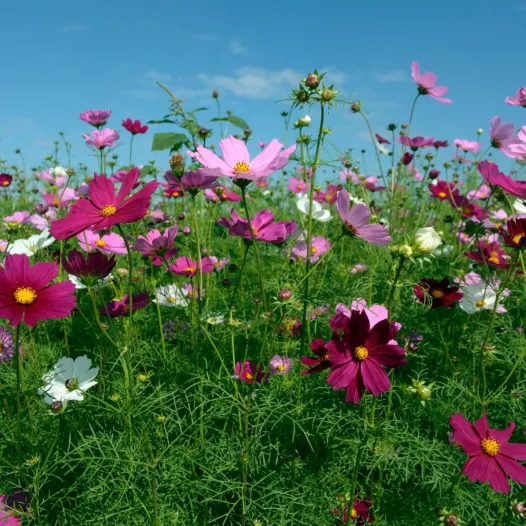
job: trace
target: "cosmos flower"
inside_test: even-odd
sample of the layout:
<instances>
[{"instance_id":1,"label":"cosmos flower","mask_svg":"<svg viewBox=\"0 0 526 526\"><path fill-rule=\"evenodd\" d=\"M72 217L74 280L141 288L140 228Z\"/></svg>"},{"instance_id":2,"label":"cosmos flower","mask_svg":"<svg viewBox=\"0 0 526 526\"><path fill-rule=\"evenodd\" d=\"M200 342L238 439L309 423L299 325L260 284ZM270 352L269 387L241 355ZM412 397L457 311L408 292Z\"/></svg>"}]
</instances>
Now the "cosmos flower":
<instances>
[{"instance_id":1,"label":"cosmos flower","mask_svg":"<svg viewBox=\"0 0 526 526\"><path fill-rule=\"evenodd\" d=\"M232 136L221 140L219 144L222 154L222 160L214 152L201 146L197 146L197 153L186 152L205 167L202 171L203 175L224 176L236 179L253 180L270 175L286 165L290 156L296 150L296 144L282 151L282 144L274 138L252 161L245 142Z\"/></svg>"},{"instance_id":2,"label":"cosmos flower","mask_svg":"<svg viewBox=\"0 0 526 526\"><path fill-rule=\"evenodd\" d=\"M83 401L85 392L98 383L94 380L99 371L98 367L92 368L92 361L85 355L74 359L64 357L58 360L53 369L41 378L46 384L38 390L38 394L44 396L44 403L51 404L56 401L66 403L69 401Z\"/></svg>"},{"instance_id":3,"label":"cosmos flower","mask_svg":"<svg viewBox=\"0 0 526 526\"><path fill-rule=\"evenodd\" d=\"M5 188L10 186L12 182L13 177L10 175L6 173L0 173L0 187L4 187Z\"/></svg>"},{"instance_id":4,"label":"cosmos flower","mask_svg":"<svg viewBox=\"0 0 526 526\"><path fill-rule=\"evenodd\" d=\"M68 206L72 203L76 201L79 197L74 189L70 188L65 188L57 191L57 193L43 193L42 195L45 201L50 205L57 208L64 208Z\"/></svg>"},{"instance_id":5,"label":"cosmos flower","mask_svg":"<svg viewBox=\"0 0 526 526\"><path fill-rule=\"evenodd\" d=\"M418 229L415 233L414 239L416 246L422 253L429 254L431 253L442 244L442 240L440 236L433 227L424 227Z\"/></svg>"},{"instance_id":6,"label":"cosmos flower","mask_svg":"<svg viewBox=\"0 0 526 526\"><path fill-rule=\"evenodd\" d=\"M505 98L505 100L506 104L514 106L521 106L525 108L526 108L526 87L520 87L517 91L515 96L509 96Z\"/></svg>"},{"instance_id":7,"label":"cosmos flower","mask_svg":"<svg viewBox=\"0 0 526 526\"><path fill-rule=\"evenodd\" d=\"M303 194L308 192L310 188L310 183L305 182L303 179L291 177L288 182L287 189L291 192L298 194Z\"/></svg>"},{"instance_id":8,"label":"cosmos flower","mask_svg":"<svg viewBox=\"0 0 526 526\"><path fill-rule=\"evenodd\" d=\"M109 254L126 255L126 250L124 239L120 235L113 233L106 234L101 236L100 234L91 230L86 230L76 236L80 247L87 252L100 251Z\"/></svg>"},{"instance_id":9,"label":"cosmos flower","mask_svg":"<svg viewBox=\"0 0 526 526\"><path fill-rule=\"evenodd\" d=\"M383 367L398 367L406 364L404 348L392 342L398 329L395 323L384 319L375 324L372 328L366 310L359 311L353 309L350 316L343 325L343 334L334 333L332 340L325 345L329 352L328 358L331 363L331 371L326 381L335 390L344 388L347 392L346 402L359 403L363 392L368 389L375 397L390 389L390 380Z\"/></svg>"},{"instance_id":10,"label":"cosmos flower","mask_svg":"<svg viewBox=\"0 0 526 526\"><path fill-rule=\"evenodd\" d=\"M175 239L178 233L178 226L176 225L173 227L167 228L162 235L158 229L156 229L149 231L146 236L139 236L134 245L134 249L138 251L143 255L151 258L153 265L158 266L162 265L164 261L168 260L175 255L178 251L174 246Z\"/></svg>"},{"instance_id":11,"label":"cosmos flower","mask_svg":"<svg viewBox=\"0 0 526 526\"><path fill-rule=\"evenodd\" d=\"M480 150L481 146L481 143L476 141L471 141L458 138L454 140L454 146L464 151L465 152L469 152L476 153Z\"/></svg>"},{"instance_id":12,"label":"cosmos flower","mask_svg":"<svg viewBox=\"0 0 526 526\"><path fill-rule=\"evenodd\" d=\"M309 259L311 263L316 263L325 253L329 251L331 244L326 238L319 236L313 236L311 240L311 254ZM292 248L291 253L292 257L297 261L305 261L307 258L307 240L303 238L297 241L296 245Z\"/></svg>"},{"instance_id":13,"label":"cosmos flower","mask_svg":"<svg viewBox=\"0 0 526 526\"><path fill-rule=\"evenodd\" d=\"M325 346L325 342L320 338L313 340L310 344L310 348L316 357L304 356L301 359L301 363L311 368L307 369L303 369L301 372L302 375L313 374L329 368L331 365L328 355L328 350Z\"/></svg>"},{"instance_id":14,"label":"cosmos flower","mask_svg":"<svg viewBox=\"0 0 526 526\"><path fill-rule=\"evenodd\" d=\"M66 217L53 222L50 229L52 235L57 239L61 240L70 238L89 228L95 230L106 230L117 224L137 222L146 215L153 192L157 189L158 183L154 181L146 184L143 188L130 197L130 193L139 176L139 168L133 168L128 174L116 196L114 186L105 175L95 175L89 184L89 197L75 202Z\"/></svg>"},{"instance_id":15,"label":"cosmos flower","mask_svg":"<svg viewBox=\"0 0 526 526\"><path fill-rule=\"evenodd\" d=\"M412 77L417 85L419 94L422 95L428 95L442 103L451 104L451 100L442 96L449 92L449 88L442 86L436 86L437 78L436 73L428 72L421 74L420 69L419 62L415 61L411 65L412 73Z\"/></svg>"},{"instance_id":16,"label":"cosmos flower","mask_svg":"<svg viewBox=\"0 0 526 526\"><path fill-rule=\"evenodd\" d=\"M501 234L502 234L507 245L516 248L526 248L526 218L522 217L523 218L510 219L507 223L507 230L505 231L501 228Z\"/></svg>"},{"instance_id":17,"label":"cosmos flower","mask_svg":"<svg viewBox=\"0 0 526 526\"><path fill-rule=\"evenodd\" d=\"M10 362L14 356L14 344L13 337L11 333L6 327L0 326L0 364ZM18 348L21 350L21 347Z\"/></svg>"},{"instance_id":18,"label":"cosmos flower","mask_svg":"<svg viewBox=\"0 0 526 526\"><path fill-rule=\"evenodd\" d=\"M463 295L457 286L451 284L448 278L443 278L441 281L430 278L424 278L416 285L414 287L413 291L418 303L429 304L429 298L431 302L429 307L432 309L436 309L440 307L455 307Z\"/></svg>"},{"instance_id":19,"label":"cosmos flower","mask_svg":"<svg viewBox=\"0 0 526 526\"><path fill-rule=\"evenodd\" d=\"M312 210L311 212L313 220L321 222L326 222L331 220L332 216L330 211L322 206L319 202L313 200L312 205ZM309 206L310 201L308 197L302 194L301 193L296 203L298 209L305 215L309 214Z\"/></svg>"},{"instance_id":20,"label":"cosmos flower","mask_svg":"<svg viewBox=\"0 0 526 526\"><path fill-rule=\"evenodd\" d=\"M206 199L211 201L218 202L238 202L242 200L242 196L234 192L229 190L225 187L221 186L218 186L213 189L208 189L204 190L204 195Z\"/></svg>"},{"instance_id":21,"label":"cosmos flower","mask_svg":"<svg viewBox=\"0 0 526 526\"><path fill-rule=\"evenodd\" d=\"M281 375L287 374L291 371L293 363L292 358L280 356L281 355L274 355L271 359L269 363L269 368L270 374L274 374Z\"/></svg>"},{"instance_id":22,"label":"cosmos flower","mask_svg":"<svg viewBox=\"0 0 526 526\"><path fill-rule=\"evenodd\" d=\"M217 177L215 176L204 175L199 171L190 171L185 173L180 180L180 182L185 191L186 191L193 195L197 194L200 190L216 188L218 186Z\"/></svg>"},{"instance_id":23,"label":"cosmos flower","mask_svg":"<svg viewBox=\"0 0 526 526\"><path fill-rule=\"evenodd\" d=\"M489 186L484 184L483 184L476 190L469 191L466 195L467 200L483 200L488 198L491 194L491 190Z\"/></svg>"},{"instance_id":24,"label":"cosmos flower","mask_svg":"<svg viewBox=\"0 0 526 526\"><path fill-rule=\"evenodd\" d=\"M79 115L80 119L97 128L102 126L106 124L111 115L111 110L87 110Z\"/></svg>"},{"instance_id":25,"label":"cosmos flower","mask_svg":"<svg viewBox=\"0 0 526 526\"><path fill-rule=\"evenodd\" d=\"M132 119L128 118L122 121L122 126L133 135L140 134L145 134L148 130L148 125L142 125L140 121L138 120L133 121Z\"/></svg>"},{"instance_id":26,"label":"cosmos flower","mask_svg":"<svg viewBox=\"0 0 526 526\"><path fill-rule=\"evenodd\" d=\"M9 228L16 228L20 226L29 222L30 218L30 213L26 211L17 211L11 215L3 218L3 220Z\"/></svg>"},{"instance_id":27,"label":"cosmos flower","mask_svg":"<svg viewBox=\"0 0 526 526\"><path fill-rule=\"evenodd\" d=\"M463 289L463 297L459 303L460 308L468 314L473 314L482 310L493 310L497 297L496 291L487 283L483 280L480 280L477 284L466 285ZM497 312L503 312L503 309L497 309Z\"/></svg>"},{"instance_id":28,"label":"cosmos flower","mask_svg":"<svg viewBox=\"0 0 526 526\"><path fill-rule=\"evenodd\" d=\"M420 148L424 148L432 146L434 142L434 138L430 138L426 139L423 137L419 136L412 138L410 138L404 135L399 136L400 143L409 147L414 151L418 150Z\"/></svg>"},{"instance_id":29,"label":"cosmos flower","mask_svg":"<svg viewBox=\"0 0 526 526\"><path fill-rule=\"evenodd\" d=\"M62 257L62 265L68 274L72 275L80 279L81 283L86 286L91 286L98 281L109 276L116 264L115 255L109 258L100 252L91 252L86 255L74 249L68 253L67 257Z\"/></svg>"},{"instance_id":30,"label":"cosmos flower","mask_svg":"<svg viewBox=\"0 0 526 526\"><path fill-rule=\"evenodd\" d=\"M488 243L480 239L475 246L476 250L464 252L464 255L481 264L486 264L492 267L504 269L508 268L508 256L505 251L501 249L501 245L496 241Z\"/></svg>"},{"instance_id":31,"label":"cosmos flower","mask_svg":"<svg viewBox=\"0 0 526 526\"><path fill-rule=\"evenodd\" d=\"M509 157L515 158L516 154L512 151L511 146L519 144L521 142L514 134L516 130L512 122L501 123L501 117L495 116L491 121L490 133L491 141L491 145L496 148Z\"/></svg>"},{"instance_id":32,"label":"cosmos flower","mask_svg":"<svg viewBox=\"0 0 526 526\"><path fill-rule=\"evenodd\" d=\"M130 303L128 294L125 294L122 299L111 301L99 308L100 313L107 317L114 318L129 315L129 311ZM132 295L132 313L147 307L150 303L149 292L143 292Z\"/></svg>"},{"instance_id":33,"label":"cosmos flower","mask_svg":"<svg viewBox=\"0 0 526 526\"><path fill-rule=\"evenodd\" d=\"M515 427L513 422L503 431L489 427L486 412L483 417L472 424L460 413L451 416L450 423L454 430L453 441L461 446L463 450L469 457L465 464L462 472L472 482L488 483L495 492L507 494L511 491L507 476L522 485L526 485L526 467L517 461L526 460L526 444L514 443L508 443Z\"/></svg>"},{"instance_id":34,"label":"cosmos flower","mask_svg":"<svg viewBox=\"0 0 526 526\"><path fill-rule=\"evenodd\" d=\"M526 181L521 181L515 180L501 172L496 164L488 161L482 161L478 163L477 168L482 177L491 185L500 187L506 192L514 196L522 198L526 198Z\"/></svg>"},{"instance_id":35,"label":"cosmos flower","mask_svg":"<svg viewBox=\"0 0 526 526\"><path fill-rule=\"evenodd\" d=\"M98 129L92 131L91 136L86 133L83 134L85 141L88 146L94 146L96 149L101 150L107 147L111 147L120 137L119 133L115 129L106 128L98 131Z\"/></svg>"},{"instance_id":36,"label":"cosmos flower","mask_svg":"<svg viewBox=\"0 0 526 526\"><path fill-rule=\"evenodd\" d=\"M155 292L155 298L153 302L165 307L184 307L188 306L190 301L188 291L180 288L174 284L169 284L169 285L158 287Z\"/></svg>"},{"instance_id":37,"label":"cosmos flower","mask_svg":"<svg viewBox=\"0 0 526 526\"><path fill-rule=\"evenodd\" d=\"M175 264L167 265L170 271L183 276L192 277L199 273L199 271L204 274L212 272L214 269L214 261L209 257L201 258L201 267L199 270L199 263L188 257L180 257L176 259Z\"/></svg>"},{"instance_id":38,"label":"cosmos flower","mask_svg":"<svg viewBox=\"0 0 526 526\"><path fill-rule=\"evenodd\" d=\"M328 184L326 188L325 192L320 190L314 192L313 197L314 200L320 203L325 203L332 204L336 201L338 193L342 188L342 185Z\"/></svg>"},{"instance_id":39,"label":"cosmos flower","mask_svg":"<svg viewBox=\"0 0 526 526\"><path fill-rule=\"evenodd\" d=\"M343 188L338 194L336 205L337 210L344 225L346 232L356 236L372 244L379 245L387 245L392 240L388 232L383 225L377 224L368 224L371 217L371 213L366 205L361 204L355 205L349 210L350 200L349 193Z\"/></svg>"},{"instance_id":40,"label":"cosmos flower","mask_svg":"<svg viewBox=\"0 0 526 526\"><path fill-rule=\"evenodd\" d=\"M38 262L31 266L27 255L12 255L8 254L5 259L4 267L0 267L0 318L9 320L10 325L15 326L22 322L26 325L32 327L39 321L51 319L65 318L70 315L76 303L75 292L75 286L67 280L54 284L49 283L58 276L59 268L58 264Z\"/></svg>"},{"instance_id":41,"label":"cosmos flower","mask_svg":"<svg viewBox=\"0 0 526 526\"><path fill-rule=\"evenodd\" d=\"M357 263L351 268L349 272L353 274L366 272L365 271L368 269L368 266L364 264L360 263Z\"/></svg>"},{"instance_id":42,"label":"cosmos flower","mask_svg":"<svg viewBox=\"0 0 526 526\"><path fill-rule=\"evenodd\" d=\"M351 508L350 517L354 526L364 526L368 523L374 523L374 517L370 509L372 506L372 500L368 497L363 500L359 499L359 491L357 490L355 499ZM343 508L339 507L332 510L332 514L341 519L341 524L345 525L348 524L349 517L348 512L349 507L348 504L344 504Z\"/></svg>"},{"instance_id":43,"label":"cosmos flower","mask_svg":"<svg viewBox=\"0 0 526 526\"><path fill-rule=\"evenodd\" d=\"M22 254L32 258L38 251L51 245L55 241L46 228L39 234L31 236L27 239L17 239L8 247L7 252L10 254Z\"/></svg>"},{"instance_id":44,"label":"cosmos flower","mask_svg":"<svg viewBox=\"0 0 526 526\"><path fill-rule=\"evenodd\" d=\"M379 144L390 144L392 143L377 133L375 133L375 136Z\"/></svg>"},{"instance_id":45,"label":"cosmos flower","mask_svg":"<svg viewBox=\"0 0 526 526\"><path fill-rule=\"evenodd\" d=\"M449 146L449 144L447 140L445 141L435 140L433 144L433 146L437 149L441 148L445 148Z\"/></svg>"},{"instance_id":46,"label":"cosmos flower","mask_svg":"<svg viewBox=\"0 0 526 526\"><path fill-rule=\"evenodd\" d=\"M263 383L267 380L267 375L265 374L263 366L260 363L256 371L256 366L251 360L247 360L244 362L237 362L235 366L235 371L234 378L238 379L245 383L249 384L256 383Z\"/></svg>"},{"instance_id":47,"label":"cosmos flower","mask_svg":"<svg viewBox=\"0 0 526 526\"><path fill-rule=\"evenodd\" d=\"M53 186L59 187L63 186L66 182L68 178L68 174L65 168L61 166L55 166L55 167L33 174L36 178L48 183Z\"/></svg>"}]
</instances>

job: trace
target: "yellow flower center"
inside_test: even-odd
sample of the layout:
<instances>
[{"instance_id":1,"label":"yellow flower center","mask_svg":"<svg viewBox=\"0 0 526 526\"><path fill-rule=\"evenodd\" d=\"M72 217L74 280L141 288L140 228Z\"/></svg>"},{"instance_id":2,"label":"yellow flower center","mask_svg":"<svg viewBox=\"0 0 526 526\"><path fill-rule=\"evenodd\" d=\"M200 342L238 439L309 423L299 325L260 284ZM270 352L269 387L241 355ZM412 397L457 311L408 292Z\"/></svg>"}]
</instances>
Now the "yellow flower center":
<instances>
[{"instance_id":1,"label":"yellow flower center","mask_svg":"<svg viewBox=\"0 0 526 526\"><path fill-rule=\"evenodd\" d=\"M184 271L186 272L195 273L197 269L195 268L197 267L185 267Z\"/></svg>"},{"instance_id":2,"label":"yellow flower center","mask_svg":"<svg viewBox=\"0 0 526 526\"><path fill-rule=\"evenodd\" d=\"M180 194L181 193L177 191L173 191L172 194L173 197L178 197Z\"/></svg>"},{"instance_id":3,"label":"yellow flower center","mask_svg":"<svg viewBox=\"0 0 526 526\"><path fill-rule=\"evenodd\" d=\"M498 441L494 439L490 438L482 439L481 446L484 452L488 455L493 457L494 456L498 455L500 451L500 445Z\"/></svg>"},{"instance_id":4,"label":"yellow flower center","mask_svg":"<svg viewBox=\"0 0 526 526\"><path fill-rule=\"evenodd\" d=\"M21 221L15 221L11 222L8 222L6 223L9 228L15 228L19 226L20 222Z\"/></svg>"},{"instance_id":5,"label":"yellow flower center","mask_svg":"<svg viewBox=\"0 0 526 526\"><path fill-rule=\"evenodd\" d=\"M283 364L279 364L278 366L277 364L276 370L280 372L284 371L285 368Z\"/></svg>"},{"instance_id":6,"label":"yellow flower center","mask_svg":"<svg viewBox=\"0 0 526 526\"><path fill-rule=\"evenodd\" d=\"M492 257L488 258L488 261L493 263L495 264L499 264L500 262L498 256L490 256Z\"/></svg>"},{"instance_id":7,"label":"yellow flower center","mask_svg":"<svg viewBox=\"0 0 526 526\"><path fill-rule=\"evenodd\" d=\"M478 308L482 308L485 304L486 306L486 301L484 300L480 300L476 302L475 305Z\"/></svg>"},{"instance_id":8,"label":"yellow flower center","mask_svg":"<svg viewBox=\"0 0 526 526\"><path fill-rule=\"evenodd\" d=\"M25 305L29 305L33 303L36 299L37 295L34 289L27 287L22 287L16 289L14 293L14 298L17 303Z\"/></svg>"},{"instance_id":9,"label":"yellow flower center","mask_svg":"<svg viewBox=\"0 0 526 526\"><path fill-rule=\"evenodd\" d=\"M167 301L172 304L175 303L176 299L174 296L169 296L168 298L167 296Z\"/></svg>"},{"instance_id":10,"label":"yellow flower center","mask_svg":"<svg viewBox=\"0 0 526 526\"><path fill-rule=\"evenodd\" d=\"M355 508L353 507L351 510L350 514L353 519L357 518L358 514Z\"/></svg>"},{"instance_id":11,"label":"yellow flower center","mask_svg":"<svg viewBox=\"0 0 526 526\"><path fill-rule=\"evenodd\" d=\"M246 379L251 380L253 379L253 374L249 372L246 372L245 375Z\"/></svg>"},{"instance_id":12,"label":"yellow flower center","mask_svg":"<svg viewBox=\"0 0 526 526\"><path fill-rule=\"evenodd\" d=\"M234 172L237 173L239 172L244 173L248 173L250 172L250 168L248 164L247 163L243 161L238 161L234 166Z\"/></svg>"},{"instance_id":13,"label":"yellow flower center","mask_svg":"<svg viewBox=\"0 0 526 526\"><path fill-rule=\"evenodd\" d=\"M101 215L105 217L108 217L116 214L117 210L117 208L113 205L105 205L107 206L103 206L101 210Z\"/></svg>"},{"instance_id":14,"label":"yellow flower center","mask_svg":"<svg viewBox=\"0 0 526 526\"><path fill-rule=\"evenodd\" d=\"M472 213L471 208L466 206L467 207L463 207L463 212L466 214L470 214Z\"/></svg>"},{"instance_id":15,"label":"yellow flower center","mask_svg":"<svg viewBox=\"0 0 526 526\"><path fill-rule=\"evenodd\" d=\"M368 356L368 349L362 346L359 346L355 348L354 353L357 360L361 361L365 360Z\"/></svg>"},{"instance_id":16,"label":"yellow flower center","mask_svg":"<svg viewBox=\"0 0 526 526\"><path fill-rule=\"evenodd\" d=\"M431 293L431 295L433 298L440 299L444 297L445 295L443 291L439 290L433 290Z\"/></svg>"},{"instance_id":17,"label":"yellow flower center","mask_svg":"<svg viewBox=\"0 0 526 526\"><path fill-rule=\"evenodd\" d=\"M57 207L59 206L60 202L58 198L56 196L53 200L52 204Z\"/></svg>"},{"instance_id":18,"label":"yellow flower center","mask_svg":"<svg viewBox=\"0 0 526 526\"><path fill-rule=\"evenodd\" d=\"M224 200L226 200L228 197L226 193L227 192L225 192L221 194L220 198Z\"/></svg>"},{"instance_id":19,"label":"yellow flower center","mask_svg":"<svg viewBox=\"0 0 526 526\"><path fill-rule=\"evenodd\" d=\"M255 227L253 226L251 227L253 235L256 236L258 235L258 229Z\"/></svg>"},{"instance_id":20,"label":"yellow flower center","mask_svg":"<svg viewBox=\"0 0 526 526\"><path fill-rule=\"evenodd\" d=\"M5 187L9 186L9 182L8 180L4 180L2 183L3 186Z\"/></svg>"},{"instance_id":21,"label":"yellow flower center","mask_svg":"<svg viewBox=\"0 0 526 526\"><path fill-rule=\"evenodd\" d=\"M311 247L311 253L314 254L318 252L318 249L315 247Z\"/></svg>"},{"instance_id":22,"label":"yellow flower center","mask_svg":"<svg viewBox=\"0 0 526 526\"><path fill-rule=\"evenodd\" d=\"M519 244L521 240L524 236L524 235L525 234L521 233L516 235L512 238L514 244Z\"/></svg>"},{"instance_id":23,"label":"yellow flower center","mask_svg":"<svg viewBox=\"0 0 526 526\"><path fill-rule=\"evenodd\" d=\"M101 247L102 248L106 246L106 242L102 239L100 239L96 241L95 244L97 247Z\"/></svg>"},{"instance_id":24,"label":"yellow flower center","mask_svg":"<svg viewBox=\"0 0 526 526\"><path fill-rule=\"evenodd\" d=\"M448 195L444 192L442 191L438 193L438 196L441 198L446 198L447 196Z\"/></svg>"},{"instance_id":25,"label":"yellow flower center","mask_svg":"<svg viewBox=\"0 0 526 526\"><path fill-rule=\"evenodd\" d=\"M491 251L489 255L490 255L490 257L494 258L498 258L498 252L496 251Z\"/></svg>"}]
</instances>

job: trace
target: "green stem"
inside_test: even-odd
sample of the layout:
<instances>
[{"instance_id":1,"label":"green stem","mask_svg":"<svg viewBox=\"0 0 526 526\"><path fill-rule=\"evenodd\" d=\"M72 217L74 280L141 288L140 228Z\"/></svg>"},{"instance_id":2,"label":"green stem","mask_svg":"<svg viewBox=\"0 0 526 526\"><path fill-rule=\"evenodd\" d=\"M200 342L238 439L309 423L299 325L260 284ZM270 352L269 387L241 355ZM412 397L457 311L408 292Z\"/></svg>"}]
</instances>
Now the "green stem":
<instances>
[{"instance_id":1,"label":"green stem","mask_svg":"<svg viewBox=\"0 0 526 526\"><path fill-rule=\"evenodd\" d=\"M129 164L131 170L132 164L132 157L133 143L135 135L136 134L132 134L131 137L130 143L129 160Z\"/></svg>"},{"instance_id":2,"label":"green stem","mask_svg":"<svg viewBox=\"0 0 526 526\"><path fill-rule=\"evenodd\" d=\"M22 463L22 419L21 401L22 379L23 370L22 369L22 363L20 355L20 336L21 324L17 324L15 332L14 347L16 363L16 377L17 381L16 394L17 420L17 444L16 444L18 455L18 466L21 472L23 468Z\"/></svg>"},{"instance_id":3,"label":"green stem","mask_svg":"<svg viewBox=\"0 0 526 526\"><path fill-rule=\"evenodd\" d=\"M156 292L156 283L154 271L155 269L154 265L151 265L151 283L154 293L156 297L156 306L160 335L161 340L163 357L165 362L167 361L167 357L165 343L163 327L162 320L161 311L159 303L159 299Z\"/></svg>"},{"instance_id":4,"label":"green stem","mask_svg":"<svg viewBox=\"0 0 526 526\"><path fill-rule=\"evenodd\" d=\"M351 526L354 520L352 516L352 510L354 502L357 486L357 482L359 470L367 436L367 420L365 413L365 409L366 405L364 403L364 428L359 442L358 449L356 454L351 487L350 496L347 513L348 517L347 522L347 526Z\"/></svg>"},{"instance_id":5,"label":"green stem","mask_svg":"<svg viewBox=\"0 0 526 526\"><path fill-rule=\"evenodd\" d=\"M387 302L388 315L388 319L391 320L392 312L391 314L392 308L392 304L394 297L394 292L396 288L398 282L400 278L405 259L401 257L398 262L398 264L394 278L389 291Z\"/></svg>"},{"instance_id":6,"label":"green stem","mask_svg":"<svg viewBox=\"0 0 526 526\"><path fill-rule=\"evenodd\" d=\"M369 121L361 109L360 114L363 118L368 128L370 134L371 140L373 144L382 179L383 184L387 189L387 185L381 161L379 152L374 136L372 128Z\"/></svg>"}]
</instances>

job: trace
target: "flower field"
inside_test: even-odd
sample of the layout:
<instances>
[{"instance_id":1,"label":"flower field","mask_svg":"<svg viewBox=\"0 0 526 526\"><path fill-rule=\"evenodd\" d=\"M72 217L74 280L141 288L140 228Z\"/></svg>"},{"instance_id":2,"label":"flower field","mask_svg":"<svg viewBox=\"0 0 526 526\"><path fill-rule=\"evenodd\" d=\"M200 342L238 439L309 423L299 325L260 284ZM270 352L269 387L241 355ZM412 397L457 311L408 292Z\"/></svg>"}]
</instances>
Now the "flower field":
<instances>
[{"instance_id":1,"label":"flower field","mask_svg":"<svg viewBox=\"0 0 526 526\"><path fill-rule=\"evenodd\" d=\"M221 109L221 93L210 93L210 108L192 108L161 82L158 86L169 108L162 118L145 122L130 118L117 123L110 110L87 110L80 114L91 165L71 163L71 145L61 131L54 153L33 168L0 162L0 423L0 525L137 525L346 526L515 525L526 519L525 305L526 239L526 86L502 99L502 105L514 106L517 118L512 124L496 116L470 138L414 136L421 105L450 105L455 94L414 61L406 122L372 128L365 101L349 99L319 71L308 72L284 98L283 127L263 143L242 117ZM369 171L362 153L351 148L333 154L331 115L344 111L371 136ZM134 139L151 139L152 150L165 153L164 166L136 157Z\"/></svg>"}]
</instances>

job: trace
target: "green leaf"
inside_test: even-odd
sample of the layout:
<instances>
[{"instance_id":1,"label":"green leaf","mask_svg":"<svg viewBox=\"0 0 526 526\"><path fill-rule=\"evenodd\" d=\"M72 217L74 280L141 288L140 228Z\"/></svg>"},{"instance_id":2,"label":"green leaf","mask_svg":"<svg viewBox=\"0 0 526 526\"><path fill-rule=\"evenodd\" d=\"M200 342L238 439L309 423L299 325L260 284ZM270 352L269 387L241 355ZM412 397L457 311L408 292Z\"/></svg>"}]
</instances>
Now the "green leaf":
<instances>
[{"instance_id":1,"label":"green leaf","mask_svg":"<svg viewBox=\"0 0 526 526\"><path fill-rule=\"evenodd\" d=\"M148 124L160 124L165 123L176 124L176 122L167 118L163 118L162 120L150 120L149 119Z\"/></svg>"},{"instance_id":2,"label":"green leaf","mask_svg":"<svg viewBox=\"0 0 526 526\"><path fill-rule=\"evenodd\" d=\"M201 127L195 120L185 119L181 121L180 126L187 130L191 135L196 136L197 136Z\"/></svg>"},{"instance_id":3,"label":"green leaf","mask_svg":"<svg viewBox=\"0 0 526 526\"><path fill-rule=\"evenodd\" d=\"M235 126L242 129L248 129L249 125L242 118L235 116L231 115L227 117L227 121L234 125Z\"/></svg>"},{"instance_id":4,"label":"green leaf","mask_svg":"<svg viewBox=\"0 0 526 526\"><path fill-rule=\"evenodd\" d=\"M171 148L178 143L183 143L187 142L188 138L184 134L178 133L158 133L153 136L152 149L154 151L158 151L165 150Z\"/></svg>"}]
</instances>

